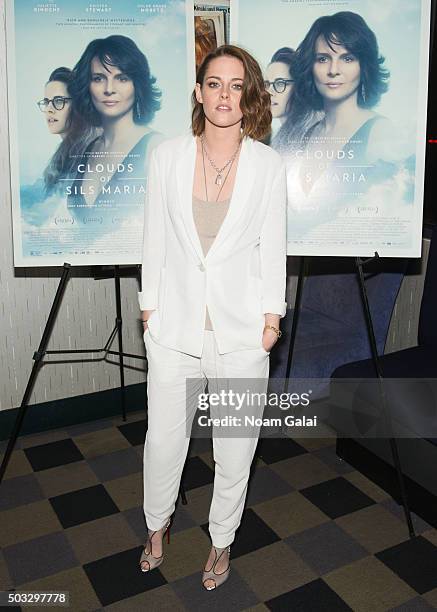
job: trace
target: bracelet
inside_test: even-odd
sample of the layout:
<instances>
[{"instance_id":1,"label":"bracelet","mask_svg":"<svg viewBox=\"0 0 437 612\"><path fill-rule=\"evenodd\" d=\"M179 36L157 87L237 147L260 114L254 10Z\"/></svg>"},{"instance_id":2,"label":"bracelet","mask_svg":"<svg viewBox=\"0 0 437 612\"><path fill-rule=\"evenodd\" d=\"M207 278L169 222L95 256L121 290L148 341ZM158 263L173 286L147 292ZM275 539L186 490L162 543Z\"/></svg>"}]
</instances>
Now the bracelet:
<instances>
[{"instance_id":1,"label":"bracelet","mask_svg":"<svg viewBox=\"0 0 437 612\"><path fill-rule=\"evenodd\" d=\"M270 329L275 332L278 338L278 339L282 336L282 332L277 328L271 325L265 325L264 329Z\"/></svg>"}]
</instances>

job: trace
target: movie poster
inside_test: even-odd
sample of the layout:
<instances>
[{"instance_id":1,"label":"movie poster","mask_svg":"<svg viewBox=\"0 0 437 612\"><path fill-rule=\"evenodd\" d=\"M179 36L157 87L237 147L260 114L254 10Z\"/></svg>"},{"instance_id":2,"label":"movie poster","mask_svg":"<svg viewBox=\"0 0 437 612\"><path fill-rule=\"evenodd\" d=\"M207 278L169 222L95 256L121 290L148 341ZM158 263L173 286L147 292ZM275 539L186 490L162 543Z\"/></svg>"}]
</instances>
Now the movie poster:
<instances>
[{"instance_id":1,"label":"movie poster","mask_svg":"<svg viewBox=\"0 0 437 612\"><path fill-rule=\"evenodd\" d=\"M430 0L271 0L267 2L232 0L231 38L254 54L264 69L265 83L271 96L273 120L273 134L270 144L283 155L287 169L288 197L288 255L371 256L376 252L384 257L420 257L421 249L430 13Z\"/></svg>"},{"instance_id":2,"label":"movie poster","mask_svg":"<svg viewBox=\"0 0 437 612\"><path fill-rule=\"evenodd\" d=\"M14 256L15 266L42 266L61 265L66 261L74 265L133 264L141 262L143 215L148 163L153 148L163 140L188 130L190 123L190 96L194 81L194 61L193 6L189 0L126 0L114 2L92 3L82 0L57 0L53 2L40 2L33 0L8 0L7 9L8 63L8 99L10 122Z\"/></svg>"},{"instance_id":3,"label":"movie poster","mask_svg":"<svg viewBox=\"0 0 437 612\"><path fill-rule=\"evenodd\" d=\"M218 47L229 42L229 19L230 15L229 0L226 4L213 4L203 3L194 5L195 54L196 72L206 55Z\"/></svg>"}]
</instances>

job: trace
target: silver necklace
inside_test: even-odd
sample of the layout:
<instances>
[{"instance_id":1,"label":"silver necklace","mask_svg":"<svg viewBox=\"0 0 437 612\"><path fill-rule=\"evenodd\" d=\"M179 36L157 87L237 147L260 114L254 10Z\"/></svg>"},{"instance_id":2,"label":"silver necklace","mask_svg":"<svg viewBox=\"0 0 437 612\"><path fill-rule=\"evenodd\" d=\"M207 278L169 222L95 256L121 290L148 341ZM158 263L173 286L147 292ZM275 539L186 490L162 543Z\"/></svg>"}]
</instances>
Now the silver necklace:
<instances>
[{"instance_id":1,"label":"silver necklace","mask_svg":"<svg viewBox=\"0 0 437 612\"><path fill-rule=\"evenodd\" d=\"M205 153L206 153L203 140L201 137L202 156L203 168L206 199L206 201L209 202L209 199L207 185L206 171L205 164ZM215 202L218 202L219 197L226 181L232 168L236 155L236 153L231 160L229 168L226 174L224 180L220 184L220 188L216 198Z\"/></svg>"},{"instance_id":2,"label":"silver necklace","mask_svg":"<svg viewBox=\"0 0 437 612\"><path fill-rule=\"evenodd\" d=\"M231 166L238 152L240 147L240 142L237 148L229 160L225 164L222 168L218 168L214 161L210 157L206 148L203 133L200 137L202 146L202 150L206 156L210 164L217 174L215 181L216 186L222 186L223 178L223 173L230 164Z\"/></svg>"}]
</instances>

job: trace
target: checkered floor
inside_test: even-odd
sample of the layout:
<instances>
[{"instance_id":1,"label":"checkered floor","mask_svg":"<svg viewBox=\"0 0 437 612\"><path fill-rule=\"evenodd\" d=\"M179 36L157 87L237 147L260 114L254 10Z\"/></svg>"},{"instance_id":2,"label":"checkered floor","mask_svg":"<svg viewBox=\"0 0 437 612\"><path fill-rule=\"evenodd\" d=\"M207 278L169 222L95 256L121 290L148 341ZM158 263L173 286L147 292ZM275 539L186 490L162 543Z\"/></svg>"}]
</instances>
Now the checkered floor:
<instances>
[{"instance_id":1,"label":"checkered floor","mask_svg":"<svg viewBox=\"0 0 437 612\"><path fill-rule=\"evenodd\" d=\"M417 538L410 540L399 508L387 494L335 456L334 439L263 439L258 446L259 457L250 484L247 509L231 552L232 568L228 582L215 592L206 592L201 586L201 569L208 553L207 518L212 488L213 474L209 440L194 440L183 478L189 505L178 505L164 564L149 574L139 572L138 561L145 532L141 506L142 482L142 446L145 429L144 413L133 413L125 425L119 417L21 438L0 489L0 590L69 590L71 609L75 610L182 610L211 611L215 610L372 611L423 611L437 609L437 531L414 516Z\"/></svg>"}]
</instances>

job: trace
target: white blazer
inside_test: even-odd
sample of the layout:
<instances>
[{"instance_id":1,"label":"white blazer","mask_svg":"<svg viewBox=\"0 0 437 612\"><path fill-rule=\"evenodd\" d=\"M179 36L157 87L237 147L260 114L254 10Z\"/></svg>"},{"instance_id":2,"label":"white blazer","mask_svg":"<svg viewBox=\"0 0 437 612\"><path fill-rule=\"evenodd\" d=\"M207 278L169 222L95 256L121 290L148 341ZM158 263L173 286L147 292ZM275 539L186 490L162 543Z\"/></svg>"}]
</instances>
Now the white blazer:
<instances>
[{"instance_id":1,"label":"white blazer","mask_svg":"<svg viewBox=\"0 0 437 612\"><path fill-rule=\"evenodd\" d=\"M151 154L145 211L142 269L142 290L138 295L141 310L153 310L148 325L151 336L159 343L169 348L200 357L202 353L206 307L209 312L220 354L244 349L261 348L265 312L285 316L286 256L286 173L281 157L269 147L249 138L243 140L233 192L227 215L208 253L204 256L192 214L192 198L196 152L196 139L190 135L166 141L157 146Z\"/></svg>"}]
</instances>

